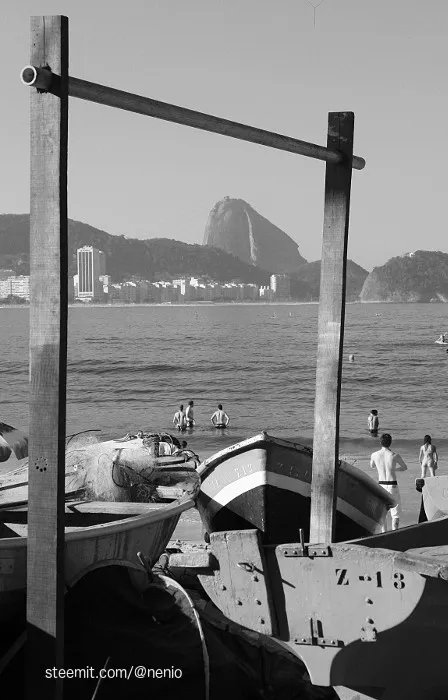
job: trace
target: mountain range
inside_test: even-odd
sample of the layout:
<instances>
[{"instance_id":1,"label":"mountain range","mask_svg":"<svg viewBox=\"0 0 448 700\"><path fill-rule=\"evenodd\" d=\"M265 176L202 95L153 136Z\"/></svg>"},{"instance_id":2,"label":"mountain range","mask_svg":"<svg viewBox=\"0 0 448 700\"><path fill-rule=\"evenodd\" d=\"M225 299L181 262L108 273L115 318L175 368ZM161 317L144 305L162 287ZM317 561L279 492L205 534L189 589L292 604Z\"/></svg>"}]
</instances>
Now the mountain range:
<instances>
[{"instance_id":1,"label":"mountain range","mask_svg":"<svg viewBox=\"0 0 448 700\"><path fill-rule=\"evenodd\" d=\"M288 273L291 278L291 297L303 301L317 301L319 297L320 277L320 261L307 262L300 254L297 243L243 200L226 197L215 204L210 213L205 228L203 245L190 244L170 239L159 238L144 240L116 236L78 221L69 220L68 234L69 244L69 273L76 274L76 249L90 244L106 253L106 272L117 282L127 279L169 280L187 276L203 277L220 282L238 281L268 286L270 273ZM353 261L347 260L346 301L379 302L448 302L448 254L437 251L417 251L392 258L382 266L374 268L370 273ZM29 274L29 214L0 214L0 268L13 269L16 274Z\"/></svg>"},{"instance_id":2,"label":"mountain range","mask_svg":"<svg viewBox=\"0 0 448 700\"><path fill-rule=\"evenodd\" d=\"M106 257L106 270L114 282L119 282L125 279L138 278L154 281L175 279L183 276L206 277L221 282L228 282L234 280L261 285L269 285L269 273L255 266L244 262L235 256L216 248L161 238L143 240L115 236L81 222L68 220L69 271L72 275L77 273L76 250L86 245L91 245L103 251ZM18 274L29 274L29 215L0 215L0 268L12 269Z\"/></svg>"}]
</instances>

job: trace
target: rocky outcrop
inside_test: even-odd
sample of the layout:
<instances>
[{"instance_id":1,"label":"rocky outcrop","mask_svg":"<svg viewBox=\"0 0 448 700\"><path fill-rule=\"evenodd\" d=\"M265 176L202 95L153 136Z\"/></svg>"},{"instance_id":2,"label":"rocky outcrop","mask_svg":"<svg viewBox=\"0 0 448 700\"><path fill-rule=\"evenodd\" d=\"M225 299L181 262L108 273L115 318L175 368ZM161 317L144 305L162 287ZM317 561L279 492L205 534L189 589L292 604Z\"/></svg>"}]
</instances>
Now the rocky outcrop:
<instances>
[{"instance_id":1,"label":"rocky outcrop","mask_svg":"<svg viewBox=\"0 0 448 700\"><path fill-rule=\"evenodd\" d=\"M234 255L243 261L257 266L271 273L288 273L295 272L306 260L300 255L297 243L283 231L262 216L243 200L226 197L215 204L209 215L204 233L203 244L216 247Z\"/></svg>"},{"instance_id":2,"label":"rocky outcrop","mask_svg":"<svg viewBox=\"0 0 448 700\"><path fill-rule=\"evenodd\" d=\"M417 251L402 256L394 257L381 267L374 268L365 281L360 296L361 302L445 302L448 298L448 254L438 251Z\"/></svg>"},{"instance_id":3,"label":"rocky outcrop","mask_svg":"<svg viewBox=\"0 0 448 700\"><path fill-rule=\"evenodd\" d=\"M319 260L301 266L291 280L291 289L293 294L298 286L301 291L306 284L308 291L308 297L302 296L310 301L319 301L321 266L321 261ZM369 272L351 260L347 260L346 275L346 301L358 301L361 290ZM295 295L300 298L301 296L300 292Z\"/></svg>"}]
</instances>

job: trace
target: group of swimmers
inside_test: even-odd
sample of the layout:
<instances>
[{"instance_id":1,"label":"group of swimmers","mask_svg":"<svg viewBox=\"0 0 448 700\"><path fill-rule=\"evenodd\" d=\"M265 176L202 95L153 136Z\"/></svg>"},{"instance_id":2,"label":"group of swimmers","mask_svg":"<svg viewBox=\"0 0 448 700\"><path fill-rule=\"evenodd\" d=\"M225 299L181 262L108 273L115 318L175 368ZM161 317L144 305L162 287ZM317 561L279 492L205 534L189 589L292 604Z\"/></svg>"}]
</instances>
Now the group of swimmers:
<instances>
[{"instance_id":1,"label":"group of swimmers","mask_svg":"<svg viewBox=\"0 0 448 700\"><path fill-rule=\"evenodd\" d=\"M401 503L400 494L396 477L396 472L409 469L401 456L390 449L392 438L390 434L384 433L380 438L381 448L372 454L370 460L370 468L377 468L379 484L392 495L395 501L395 506L389 510L392 521L392 530L398 529L401 510ZM428 434L424 436L424 441L420 448L419 455L419 460L421 467L421 478L426 478L428 474L433 477L438 465L438 455L436 446L432 444L432 438ZM372 410L368 417L368 427L371 435L377 437L379 426L378 410ZM382 530L385 531L385 525Z\"/></svg>"},{"instance_id":2,"label":"group of swimmers","mask_svg":"<svg viewBox=\"0 0 448 700\"><path fill-rule=\"evenodd\" d=\"M190 429L195 426L194 413L194 401L190 400L185 410L183 404L179 405L179 410L174 414L173 423L179 431L184 431L188 428ZM217 428L226 428L228 425L230 420L227 414L224 412L222 404L218 404L218 409L211 415L211 423Z\"/></svg>"}]
</instances>

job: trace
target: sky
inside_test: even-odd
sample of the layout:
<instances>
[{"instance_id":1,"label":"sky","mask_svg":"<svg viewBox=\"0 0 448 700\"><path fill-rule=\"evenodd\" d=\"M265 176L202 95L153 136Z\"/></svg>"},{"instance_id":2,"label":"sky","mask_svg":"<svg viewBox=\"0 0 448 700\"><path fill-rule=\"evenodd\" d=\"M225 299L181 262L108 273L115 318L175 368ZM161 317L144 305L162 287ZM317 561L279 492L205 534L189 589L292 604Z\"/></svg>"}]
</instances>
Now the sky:
<instances>
[{"instance_id":1,"label":"sky","mask_svg":"<svg viewBox=\"0 0 448 700\"><path fill-rule=\"evenodd\" d=\"M326 145L328 111L355 112L355 154L366 158L366 169L353 172L348 256L368 270L385 263L391 257L420 249L448 251L445 221L448 92L446 86L446 66L448 62L448 3L444 0L323 0L313 16L312 0L108 0L69 0L62 2L27 0L2 0L0 54L3 76L0 119L0 214L29 212L29 89L20 83L20 71L29 61L29 16L60 13L69 17L70 45L69 75L319 144ZM202 244L206 220L213 205L225 196L242 198L296 241L301 254L309 261L321 258L325 166L323 162L70 98L69 113L69 216L116 235L137 238L161 237Z\"/></svg>"}]
</instances>

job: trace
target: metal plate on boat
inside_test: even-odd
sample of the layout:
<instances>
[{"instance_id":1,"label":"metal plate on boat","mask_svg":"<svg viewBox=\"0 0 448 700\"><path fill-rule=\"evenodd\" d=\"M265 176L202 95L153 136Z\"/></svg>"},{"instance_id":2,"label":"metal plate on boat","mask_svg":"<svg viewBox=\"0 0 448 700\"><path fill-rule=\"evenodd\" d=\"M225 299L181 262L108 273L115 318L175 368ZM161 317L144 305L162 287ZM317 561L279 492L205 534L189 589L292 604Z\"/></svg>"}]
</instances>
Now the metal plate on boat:
<instances>
[{"instance_id":1,"label":"metal plate on boat","mask_svg":"<svg viewBox=\"0 0 448 700\"><path fill-rule=\"evenodd\" d=\"M14 559L10 558L8 559L0 559L0 574L12 574L14 571Z\"/></svg>"}]
</instances>

